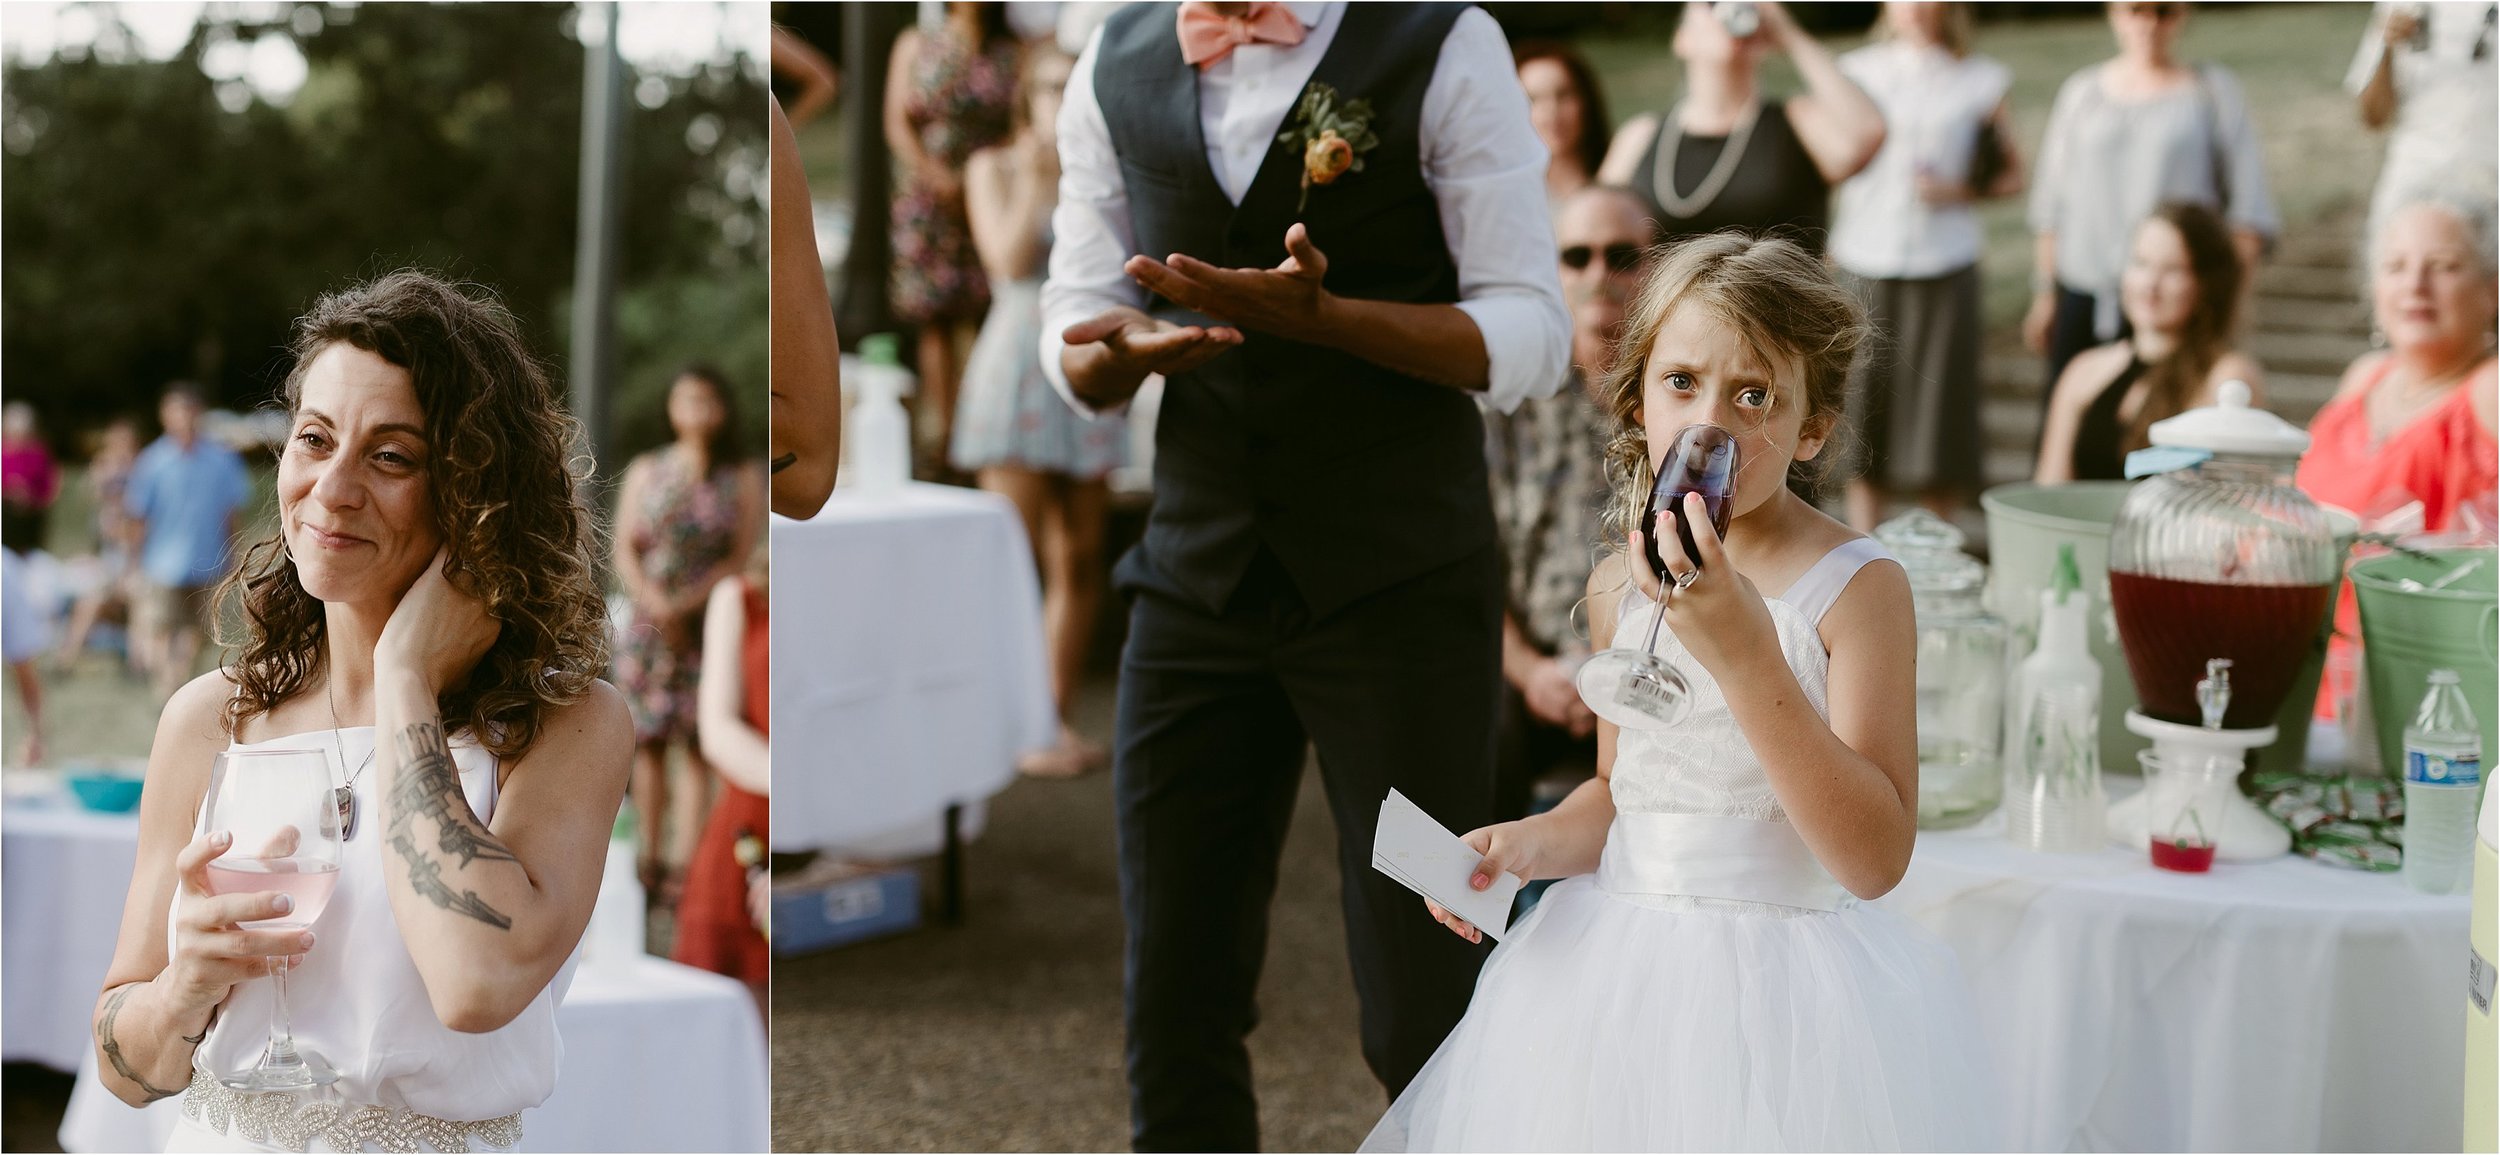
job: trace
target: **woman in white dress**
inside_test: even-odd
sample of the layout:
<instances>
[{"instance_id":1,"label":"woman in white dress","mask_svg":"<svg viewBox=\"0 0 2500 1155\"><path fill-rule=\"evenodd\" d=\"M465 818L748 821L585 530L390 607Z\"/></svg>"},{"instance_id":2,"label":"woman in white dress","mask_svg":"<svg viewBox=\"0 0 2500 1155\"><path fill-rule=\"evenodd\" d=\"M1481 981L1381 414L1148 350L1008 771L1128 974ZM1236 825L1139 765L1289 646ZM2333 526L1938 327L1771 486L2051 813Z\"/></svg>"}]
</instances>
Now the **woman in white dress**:
<instances>
[{"instance_id":1,"label":"woman in white dress","mask_svg":"<svg viewBox=\"0 0 2500 1155\"><path fill-rule=\"evenodd\" d=\"M1789 472L1811 483L1841 411L1847 373L1867 330L1863 308L1797 245L1722 233L1683 242L1662 261L1635 302L1605 391L1619 434L1611 452L1629 548L1601 563L1589 582L1593 635L1637 648L1665 596L1659 655L1682 671L1693 692L1689 717L1665 732L1600 727L1599 775L1550 812L1469 832L1479 890L1503 869L1527 879L1562 878L1489 957L1466 1016L1366 1140L1365 1150L1675 1151L1996 1149L1984 1061L1966 990L1947 948L1903 919L1863 905L1903 877L1916 833L1914 633L1907 575L1882 550L1789 490ZM1659 533L1669 586L1649 570L1636 518L1666 447L1685 426L1707 421L1740 439L1732 521L1722 542L1694 494L1685 505L1699 557ZM1432 915L1472 941L1482 932L1432 905Z\"/></svg>"},{"instance_id":2,"label":"woman in white dress","mask_svg":"<svg viewBox=\"0 0 2500 1155\"><path fill-rule=\"evenodd\" d=\"M595 569L596 531L571 464L576 427L503 308L424 273L403 271L322 299L298 323L282 399L291 421L277 476L279 533L251 547L224 594L239 599L248 634L225 666L184 686L164 707L148 767L136 869L93 1030L104 1084L133 1105L184 1095L175 1150L457 1150L475 1142L508 1147L520 1139L520 1114L553 1091L560 1051L553 1014L593 905L630 762L633 730L620 694L598 678L606 666L605 615ZM195 828L216 754L252 748L319 749L350 797L337 889L309 932L240 928L292 908L278 892L209 894L204 871L227 837ZM337 1069L338 1081L311 1093L229 1091L216 1076L251 1068L270 1030L269 956L294 956L286 991L295 1040Z\"/></svg>"}]
</instances>

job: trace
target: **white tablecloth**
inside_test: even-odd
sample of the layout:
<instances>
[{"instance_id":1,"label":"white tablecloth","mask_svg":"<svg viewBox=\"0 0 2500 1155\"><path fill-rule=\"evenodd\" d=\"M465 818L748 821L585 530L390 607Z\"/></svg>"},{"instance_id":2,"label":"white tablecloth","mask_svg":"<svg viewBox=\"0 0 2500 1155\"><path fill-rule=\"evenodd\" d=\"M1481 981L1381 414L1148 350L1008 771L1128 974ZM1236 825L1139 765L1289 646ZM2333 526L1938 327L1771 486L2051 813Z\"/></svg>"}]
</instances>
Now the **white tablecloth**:
<instances>
[{"instance_id":1,"label":"white tablecloth","mask_svg":"<svg viewBox=\"0 0 2500 1155\"><path fill-rule=\"evenodd\" d=\"M805 522L775 517L771 527L774 577L772 718L775 758L773 844L776 849L859 848L909 831L931 830L948 804L978 803L1006 786L1018 754L1050 743L1056 728L1044 655L1039 588L1022 522L1004 497L962 488L917 484L876 496L838 488L819 515Z\"/></svg>"},{"instance_id":2,"label":"white tablecloth","mask_svg":"<svg viewBox=\"0 0 2500 1155\"><path fill-rule=\"evenodd\" d=\"M2456 1151L2462 1142L2463 1001L2470 899L2417 895L2395 876L2338 869L2295 856L2186 875L2155 870L2144 853L2112 849L2081 855L2037 855L2003 842L1999 816L1967 831L1921 833L1908 876L1881 904L1921 922L1952 945L1974 988L2003 1082L2015 1149L2029 1151Z\"/></svg>"},{"instance_id":3,"label":"white tablecloth","mask_svg":"<svg viewBox=\"0 0 2500 1155\"><path fill-rule=\"evenodd\" d=\"M558 1013L565 1064L556 1094L524 1117L525 1147L535 1150L762 1151L770 1144L766 1035L744 983L620 948L639 936L639 905L627 851L613 853L576 976ZM16 791L27 779L13 774L11 798L0 816L0 915L1 1054L80 1073L63 1130L64 1146L74 1150L161 1150L178 1106L170 1100L139 1112L118 1102L96 1082L87 1028L110 958L137 848L136 814L98 815Z\"/></svg>"}]
</instances>

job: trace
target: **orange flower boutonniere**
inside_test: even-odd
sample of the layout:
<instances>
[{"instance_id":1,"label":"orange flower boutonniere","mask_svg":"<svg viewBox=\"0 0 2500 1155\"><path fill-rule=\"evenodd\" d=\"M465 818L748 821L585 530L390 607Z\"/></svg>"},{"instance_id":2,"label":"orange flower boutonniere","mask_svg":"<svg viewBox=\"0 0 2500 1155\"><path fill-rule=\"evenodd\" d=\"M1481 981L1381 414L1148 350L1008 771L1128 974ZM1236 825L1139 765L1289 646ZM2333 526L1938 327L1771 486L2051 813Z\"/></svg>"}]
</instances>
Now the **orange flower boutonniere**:
<instances>
[{"instance_id":1,"label":"orange flower boutonniere","mask_svg":"<svg viewBox=\"0 0 2500 1155\"><path fill-rule=\"evenodd\" d=\"M1279 134L1278 141L1302 151L1303 168L1297 212L1305 210L1312 185L1330 185L1347 173L1363 171L1363 155L1378 145L1378 138L1371 128L1372 108L1366 99L1342 101L1333 86L1316 82L1307 86L1287 129Z\"/></svg>"}]
</instances>

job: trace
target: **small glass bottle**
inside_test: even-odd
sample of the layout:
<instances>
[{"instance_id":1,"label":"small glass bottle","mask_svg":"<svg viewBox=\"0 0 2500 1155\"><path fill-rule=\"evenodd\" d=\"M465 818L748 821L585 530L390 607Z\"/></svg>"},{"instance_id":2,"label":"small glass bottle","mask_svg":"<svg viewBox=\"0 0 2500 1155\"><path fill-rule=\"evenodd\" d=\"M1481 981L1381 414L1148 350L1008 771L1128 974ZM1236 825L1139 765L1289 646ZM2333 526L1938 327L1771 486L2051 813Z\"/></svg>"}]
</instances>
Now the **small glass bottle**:
<instances>
[{"instance_id":1,"label":"small glass bottle","mask_svg":"<svg viewBox=\"0 0 2500 1155\"><path fill-rule=\"evenodd\" d=\"M1916 685L1919 761L1919 827L1931 830L1973 825L1998 805L2003 787L2000 757L2008 630L1981 602L1987 568L1963 550L1964 533L1925 509L1916 509L1879 526L1875 534L1903 565L1911 581L1918 639Z\"/></svg>"}]
</instances>

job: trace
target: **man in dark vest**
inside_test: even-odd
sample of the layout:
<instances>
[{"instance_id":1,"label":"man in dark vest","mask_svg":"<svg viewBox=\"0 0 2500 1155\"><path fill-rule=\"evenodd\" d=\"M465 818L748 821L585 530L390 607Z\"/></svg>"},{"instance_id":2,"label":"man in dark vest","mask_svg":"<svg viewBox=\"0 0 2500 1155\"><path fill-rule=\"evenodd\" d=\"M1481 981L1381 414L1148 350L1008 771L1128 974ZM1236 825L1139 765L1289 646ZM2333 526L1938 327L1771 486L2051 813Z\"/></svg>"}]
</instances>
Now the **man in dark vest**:
<instances>
[{"instance_id":1,"label":"man in dark vest","mask_svg":"<svg viewBox=\"0 0 2500 1155\"><path fill-rule=\"evenodd\" d=\"M1543 185L1546 162L1498 25L1464 5L1334 3L1129 5L1109 18L1078 62L1060 117L1062 187L1043 313L1045 369L1081 411L1123 404L1150 374L1163 374L1152 511L1142 543L1119 562L1114 580L1134 600L1120 678L1116 771L1133 1140L1138 1150L1255 1150L1259 1136L1247 1049L1270 901L1307 742L1316 746L1335 822L1364 1057L1392 1096L1409 1081L1464 1012L1483 953L1434 924L1416 897L1368 866L1379 806L1392 787L1458 832L1490 822L1502 591L1478 409L1549 394L1566 376L1569 339Z\"/></svg>"}]
</instances>

